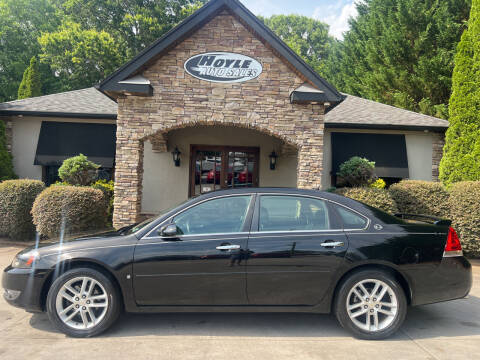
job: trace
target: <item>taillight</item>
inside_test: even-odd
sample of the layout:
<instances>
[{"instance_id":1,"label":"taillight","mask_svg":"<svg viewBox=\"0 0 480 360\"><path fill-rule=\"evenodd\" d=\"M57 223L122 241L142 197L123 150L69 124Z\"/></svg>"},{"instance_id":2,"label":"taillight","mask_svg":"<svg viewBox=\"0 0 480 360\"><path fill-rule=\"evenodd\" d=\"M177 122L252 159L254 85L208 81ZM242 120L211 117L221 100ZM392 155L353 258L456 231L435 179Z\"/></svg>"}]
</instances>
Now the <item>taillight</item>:
<instances>
[{"instance_id":1,"label":"taillight","mask_svg":"<svg viewBox=\"0 0 480 360\"><path fill-rule=\"evenodd\" d=\"M445 247L443 257L463 256L463 253L460 241L458 236L455 230L451 227L449 227L449 230Z\"/></svg>"}]
</instances>

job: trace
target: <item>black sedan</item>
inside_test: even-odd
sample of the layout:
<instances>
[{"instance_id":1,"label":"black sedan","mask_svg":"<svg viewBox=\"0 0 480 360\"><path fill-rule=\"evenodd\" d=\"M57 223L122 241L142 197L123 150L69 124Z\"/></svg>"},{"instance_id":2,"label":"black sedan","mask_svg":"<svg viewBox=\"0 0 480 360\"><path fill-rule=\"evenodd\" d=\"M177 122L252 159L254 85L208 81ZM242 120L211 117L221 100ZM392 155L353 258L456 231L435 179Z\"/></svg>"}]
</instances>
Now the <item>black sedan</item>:
<instances>
[{"instance_id":1,"label":"black sedan","mask_svg":"<svg viewBox=\"0 0 480 360\"><path fill-rule=\"evenodd\" d=\"M334 313L342 326L358 337L368 339L384 338L394 333L404 321L408 307L465 297L471 288L471 265L463 256L458 236L448 221L421 217L412 222L332 193L311 190L259 188L213 192L188 201L176 208L153 219L114 232L26 249L18 254L3 275L4 296L10 304L22 307L29 311L46 311L51 321L64 333L77 337L95 336L111 326L121 311L138 312L220 311L225 312L297 312Z\"/></svg>"}]
</instances>

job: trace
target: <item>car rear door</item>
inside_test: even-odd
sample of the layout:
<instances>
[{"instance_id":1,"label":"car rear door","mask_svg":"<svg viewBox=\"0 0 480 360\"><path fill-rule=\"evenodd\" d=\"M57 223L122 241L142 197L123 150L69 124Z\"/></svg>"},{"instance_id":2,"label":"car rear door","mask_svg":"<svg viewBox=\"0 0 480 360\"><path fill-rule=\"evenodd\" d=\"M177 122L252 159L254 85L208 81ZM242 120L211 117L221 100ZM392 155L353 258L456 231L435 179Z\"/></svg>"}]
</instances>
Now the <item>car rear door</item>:
<instances>
[{"instance_id":1,"label":"car rear door","mask_svg":"<svg viewBox=\"0 0 480 360\"><path fill-rule=\"evenodd\" d=\"M136 302L140 305L247 305L246 290L245 255L247 247L248 233L253 212L254 195L250 194L242 195L217 197L196 204L175 215L141 239L136 248L134 256L134 287ZM157 231L168 224L176 224L180 234L170 237L163 236Z\"/></svg>"},{"instance_id":2,"label":"car rear door","mask_svg":"<svg viewBox=\"0 0 480 360\"><path fill-rule=\"evenodd\" d=\"M334 273L343 261L348 245L348 240L338 223L338 219L329 208L329 203L325 200L306 196L274 194L262 194L257 196L251 234L248 241L247 282L247 294L250 305L314 305L320 302L331 284Z\"/></svg>"}]
</instances>

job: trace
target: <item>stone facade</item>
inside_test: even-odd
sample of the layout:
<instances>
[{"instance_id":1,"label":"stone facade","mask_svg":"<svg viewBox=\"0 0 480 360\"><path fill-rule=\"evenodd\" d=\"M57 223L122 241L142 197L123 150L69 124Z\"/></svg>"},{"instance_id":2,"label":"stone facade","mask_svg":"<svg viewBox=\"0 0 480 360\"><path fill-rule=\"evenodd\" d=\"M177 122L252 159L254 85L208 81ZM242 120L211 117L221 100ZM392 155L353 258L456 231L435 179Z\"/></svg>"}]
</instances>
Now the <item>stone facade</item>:
<instances>
[{"instance_id":1,"label":"stone facade","mask_svg":"<svg viewBox=\"0 0 480 360\"><path fill-rule=\"evenodd\" d=\"M281 59L236 18L225 9L206 24L153 62L141 74L149 80L154 90L152 97L122 96L118 98L115 203L114 224L117 228L139 220L141 208L144 140L150 140L155 151L166 151L168 132L174 129L198 125L224 125L250 128L283 140L288 147L298 149L297 186L301 188L319 188L321 184L323 151L324 104L290 104L289 93L307 80L296 73L291 66ZM256 79L241 83L225 84L202 81L191 76L184 71L184 62L191 56L210 51L223 51L239 53L258 59L263 67L263 73Z\"/></svg>"},{"instance_id":2,"label":"stone facade","mask_svg":"<svg viewBox=\"0 0 480 360\"><path fill-rule=\"evenodd\" d=\"M438 181L439 173L439 166L441 159L443 155L443 148L445 144L445 134L443 133L434 133L433 135L432 148L432 180L434 181Z\"/></svg>"}]
</instances>

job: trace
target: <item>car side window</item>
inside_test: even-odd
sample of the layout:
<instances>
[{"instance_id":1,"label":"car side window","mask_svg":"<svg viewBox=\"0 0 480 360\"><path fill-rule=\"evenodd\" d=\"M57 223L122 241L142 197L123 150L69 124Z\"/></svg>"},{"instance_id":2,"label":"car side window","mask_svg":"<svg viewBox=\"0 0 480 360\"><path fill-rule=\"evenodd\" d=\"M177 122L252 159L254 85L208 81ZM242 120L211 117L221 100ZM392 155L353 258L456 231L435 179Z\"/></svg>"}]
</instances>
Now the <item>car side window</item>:
<instances>
[{"instance_id":1,"label":"car side window","mask_svg":"<svg viewBox=\"0 0 480 360\"><path fill-rule=\"evenodd\" d=\"M252 196L248 195L246 196L235 196L219 198L206 201L199 204L188 209L176 216L173 220L178 229L180 234L189 235L220 233L225 233L242 232L246 219L249 206Z\"/></svg>"},{"instance_id":2,"label":"car side window","mask_svg":"<svg viewBox=\"0 0 480 360\"><path fill-rule=\"evenodd\" d=\"M326 202L322 200L313 198L294 196L266 195L262 195L260 199L259 224L259 231L284 231L307 230L326 230L330 228L329 223L329 217Z\"/></svg>"},{"instance_id":3,"label":"car side window","mask_svg":"<svg viewBox=\"0 0 480 360\"><path fill-rule=\"evenodd\" d=\"M346 208L341 206L335 205L335 208L343 223L344 229L364 229L367 224L368 220L364 217Z\"/></svg>"}]
</instances>

